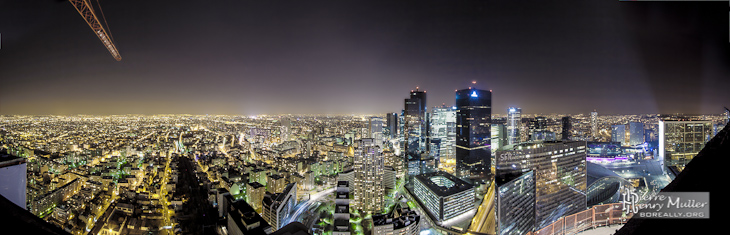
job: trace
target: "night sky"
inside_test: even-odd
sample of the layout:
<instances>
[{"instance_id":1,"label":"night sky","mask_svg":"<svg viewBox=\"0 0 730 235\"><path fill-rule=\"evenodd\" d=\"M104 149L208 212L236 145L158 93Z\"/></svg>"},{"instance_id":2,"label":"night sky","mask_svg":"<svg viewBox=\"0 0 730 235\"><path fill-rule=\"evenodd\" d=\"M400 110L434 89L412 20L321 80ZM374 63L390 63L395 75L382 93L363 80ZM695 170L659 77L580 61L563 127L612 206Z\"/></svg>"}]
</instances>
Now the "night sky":
<instances>
[{"instance_id":1,"label":"night sky","mask_svg":"<svg viewBox=\"0 0 730 235\"><path fill-rule=\"evenodd\" d=\"M69 2L48 0L0 1L0 114L242 114L246 115L291 113L370 114L400 111L409 91L418 87L428 92L428 107L454 104L454 90L467 88L475 80L476 88L493 90L493 113L505 113L508 106L522 107L524 113L587 113L596 108L601 114L633 114L656 113L719 114L724 106L730 106L730 54L726 2L634 2L570 0L552 1L288 1L100 1L110 31L123 59L119 63L114 59Z\"/></svg>"}]
</instances>

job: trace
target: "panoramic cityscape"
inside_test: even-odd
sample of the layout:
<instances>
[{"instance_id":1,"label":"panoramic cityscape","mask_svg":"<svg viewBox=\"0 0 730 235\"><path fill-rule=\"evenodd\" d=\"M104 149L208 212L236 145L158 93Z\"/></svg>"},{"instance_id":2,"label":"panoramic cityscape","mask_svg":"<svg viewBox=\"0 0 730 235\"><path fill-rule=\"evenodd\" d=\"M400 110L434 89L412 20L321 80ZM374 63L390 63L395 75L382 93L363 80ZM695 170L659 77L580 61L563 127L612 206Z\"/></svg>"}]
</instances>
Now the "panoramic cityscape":
<instances>
[{"instance_id":1,"label":"panoramic cityscape","mask_svg":"<svg viewBox=\"0 0 730 235\"><path fill-rule=\"evenodd\" d=\"M209 7L186 1L172 5L154 2L145 7L119 2L72 0L38 6L21 2L0 4L0 23L17 19L18 24L0 25L0 77L3 81L0 104L0 219L13 233L94 235L157 234L385 235L482 234L518 235L686 233L716 227L720 202L723 194L708 185L725 164L730 153L730 78L730 56L724 23L724 3L547 2L511 3L496 1L424 1L340 3L235 1Z\"/></svg>"}]
</instances>

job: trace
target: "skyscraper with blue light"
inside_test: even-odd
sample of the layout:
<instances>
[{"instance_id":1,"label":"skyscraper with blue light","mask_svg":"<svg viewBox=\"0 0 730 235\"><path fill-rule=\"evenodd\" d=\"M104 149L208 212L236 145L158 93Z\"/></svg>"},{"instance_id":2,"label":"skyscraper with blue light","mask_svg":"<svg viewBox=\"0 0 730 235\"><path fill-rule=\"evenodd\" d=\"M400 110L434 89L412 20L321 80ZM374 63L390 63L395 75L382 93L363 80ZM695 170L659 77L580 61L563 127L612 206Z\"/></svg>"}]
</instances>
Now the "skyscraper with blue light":
<instances>
[{"instance_id":1,"label":"skyscraper with blue light","mask_svg":"<svg viewBox=\"0 0 730 235\"><path fill-rule=\"evenodd\" d=\"M491 167L490 160L491 152L490 148L491 140L490 132L491 124L491 101L492 96L491 91L476 89L471 87L468 89L457 90L455 95L457 111L456 114L456 161L455 172L457 177L478 180L486 179Z\"/></svg>"}]
</instances>

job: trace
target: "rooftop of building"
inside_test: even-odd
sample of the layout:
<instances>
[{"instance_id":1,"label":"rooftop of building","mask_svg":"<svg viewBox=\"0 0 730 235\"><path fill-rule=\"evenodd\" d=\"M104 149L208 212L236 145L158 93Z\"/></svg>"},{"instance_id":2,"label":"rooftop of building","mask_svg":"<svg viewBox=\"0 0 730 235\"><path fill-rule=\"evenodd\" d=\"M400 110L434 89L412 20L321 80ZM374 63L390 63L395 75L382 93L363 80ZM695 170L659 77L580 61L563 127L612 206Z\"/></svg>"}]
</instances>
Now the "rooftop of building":
<instances>
[{"instance_id":1,"label":"rooftop of building","mask_svg":"<svg viewBox=\"0 0 730 235\"><path fill-rule=\"evenodd\" d=\"M253 182L246 183L250 186L254 188L260 188L265 187L265 186L258 182L255 181Z\"/></svg>"},{"instance_id":2,"label":"rooftop of building","mask_svg":"<svg viewBox=\"0 0 730 235\"><path fill-rule=\"evenodd\" d=\"M401 203L395 205L395 209L389 213L385 214L378 214L372 216L373 226L379 226L391 224L394 226L394 229L399 229L412 224L420 222L420 216L414 211L409 208L407 204Z\"/></svg>"},{"instance_id":3,"label":"rooftop of building","mask_svg":"<svg viewBox=\"0 0 730 235\"><path fill-rule=\"evenodd\" d=\"M7 154L0 153L0 168L5 167L22 164L26 162L24 158L19 157Z\"/></svg>"},{"instance_id":4,"label":"rooftop of building","mask_svg":"<svg viewBox=\"0 0 730 235\"><path fill-rule=\"evenodd\" d=\"M428 188L437 195L443 197L452 195L456 193L462 192L473 188L473 185L446 172L440 171L436 171L438 172L427 173L416 176L416 179L422 184Z\"/></svg>"},{"instance_id":5,"label":"rooftop of building","mask_svg":"<svg viewBox=\"0 0 730 235\"><path fill-rule=\"evenodd\" d=\"M229 212L230 219L235 222L237 226L241 229L244 234L265 234L265 229L270 226L250 205L243 200L234 201L231 205L234 209ZM258 226L254 226L254 225L258 223Z\"/></svg>"}]
</instances>

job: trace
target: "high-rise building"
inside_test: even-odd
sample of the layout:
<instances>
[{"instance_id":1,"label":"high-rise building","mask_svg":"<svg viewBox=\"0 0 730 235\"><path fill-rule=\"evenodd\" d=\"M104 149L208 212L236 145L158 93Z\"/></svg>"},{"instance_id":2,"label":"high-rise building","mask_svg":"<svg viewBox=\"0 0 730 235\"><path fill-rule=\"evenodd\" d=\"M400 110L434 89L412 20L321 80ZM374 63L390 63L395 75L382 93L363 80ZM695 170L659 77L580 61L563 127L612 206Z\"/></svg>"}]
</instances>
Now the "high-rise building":
<instances>
[{"instance_id":1,"label":"high-rise building","mask_svg":"<svg viewBox=\"0 0 730 235\"><path fill-rule=\"evenodd\" d=\"M374 143L382 149L383 147L383 122L382 118L378 117L371 117L368 124L369 130L369 138L370 138L374 139Z\"/></svg>"},{"instance_id":2,"label":"high-rise building","mask_svg":"<svg viewBox=\"0 0 730 235\"><path fill-rule=\"evenodd\" d=\"M612 125L611 132L611 141L614 142L618 142L625 146L627 143L625 138L626 136L626 126L622 124L620 125Z\"/></svg>"},{"instance_id":3,"label":"high-rise building","mask_svg":"<svg viewBox=\"0 0 730 235\"><path fill-rule=\"evenodd\" d=\"M425 139L427 135L426 116L426 92L417 89L411 91L409 99L405 99L404 120L404 141L406 142L404 150L407 154L418 155L420 152L425 151Z\"/></svg>"},{"instance_id":4,"label":"high-rise building","mask_svg":"<svg viewBox=\"0 0 730 235\"><path fill-rule=\"evenodd\" d=\"M280 124L281 140L284 141L288 141L291 133L291 119L287 117L284 117L280 119ZM233 141L231 141L232 143L233 145Z\"/></svg>"},{"instance_id":5,"label":"high-rise building","mask_svg":"<svg viewBox=\"0 0 730 235\"><path fill-rule=\"evenodd\" d=\"M510 107L508 110L507 124L508 140L508 144L514 144L520 142L520 137L521 115L522 111L521 108Z\"/></svg>"},{"instance_id":6,"label":"high-rise building","mask_svg":"<svg viewBox=\"0 0 730 235\"><path fill-rule=\"evenodd\" d=\"M456 107L438 106L433 109L431 117L431 130L430 132L433 140L439 139L439 146L438 157L441 159L455 159L456 123Z\"/></svg>"},{"instance_id":7,"label":"high-rise building","mask_svg":"<svg viewBox=\"0 0 730 235\"><path fill-rule=\"evenodd\" d=\"M530 120L528 124L529 130L529 139L535 139L532 137L535 133L539 132L543 132L547 131L547 118L545 117L540 116Z\"/></svg>"},{"instance_id":8,"label":"high-rise building","mask_svg":"<svg viewBox=\"0 0 730 235\"><path fill-rule=\"evenodd\" d=\"M437 223L439 223L465 213L474 208L474 199L475 195L473 185L452 175L445 172L439 171L416 176L414 180L414 195Z\"/></svg>"},{"instance_id":9,"label":"high-rise building","mask_svg":"<svg viewBox=\"0 0 730 235\"><path fill-rule=\"evenodd\" d=\"M535 230L535 212L536 194L534 171L529 171L522 174L517 174L513 176L509 175L504 175L496 182L497 186L496 206L497 224L497 234L502 235L517 235L526 234Z\"/></svg>"},{"instance_id":10,"label":"high-rise building","mask_svg":"<svg viewBox=\"0 0 730 235\"><path fill-rule=\"evenodd\" d=\"M644 143L644 128L643 123L639 122L629 122L628 126L629 132L629 139L628 141L629 145L633 146L638 145Z\"/></svg>"},{"instance_id":11,"label":"high-rise building","mask_svg":"<svg viewBox=\"0 0 730 235\"><path fill-rule=\"evenodd\" d=\"M258 182L248 182L245 187L246 191L246 202L258 212L262 211L262 201L265 194L265 186L261 184Z\"/></svg>"},{"instance_id":12,"label":"high-rise building","mask_svg":"<svg viewBox=\"0 0 730 235\"><path fill-rule=\"evenodd\" d=\"M490 132L491 136L491 153L493 157L496 152L496 150L502 146L507 145L507 129L505 125L503 124L491 124L491 128ZM493 161L490 163L494 163Z\"/></svg>"},{"instance_id":13,"label":"high-rise building","mask_svg":"<svg viewBox=\"0 0 730 235\"><path fill-rule=\"evenodd\" d=\"M562 126L561 139L564 140L570 140L572 128L571 116L564 116L566 117L562 117L561 122L562 122Z\"/></svg>"},{"instance_id":14,"label":"high-rise building","mask_svg":"<svg viewBox=\"0 0 730 235\"><path fill-rule=\"evenodd\" d=\"M367 213L378 213L383 209L384 185L383 187L384 173L384 158L380 152L380 148L374 144L373 138L366 138L357 141L359 146L355 149L353 171L354 169L354 205L356 209L360 209Z\"/></svg>"},{"instance_id":15,"label":"high-rise building","mask_svg":"<svg viewBox=\"0 0 730 235\"><path fill-rule=\"evenodd\" d=\"M410 172L420 172L420 169L412 169L408 166L416 166L420 165L421 156L426 150L425 146L429 144L426 140L428 128L427 129L426 114L426 95L425 91L417 90L411 90L409 99L405 99L405 108L402 116L403 118L403 129L402 133L403 137L403 143L401 149L404 155L404 165L407 170L406 179L406 183L410 185L412 177L415 176Z\"/></svg>"},{"instance_id":16,"label":"high-rise building","mask_svg":"<svg viewBox=\"0 0 730 235\"><path fill-rule=\"evenodd\" d=\"M567 215L573 214L586 209L587 202L586 195L586 143L581 141L546 141L544 142L528 142L504 146L497 151L496 158L495 180L498 186L530 171L534 171L535 181L535 228L541 228Z\"/></svg>"},{"instance_id":17,"label":"high-rise building","mask_svg":"<svg viewBox=\"0 0 730 235\"><path fill-rule=\"evenodd\" d=\"M271 174L267 176L266 177L266 183L267 181L266 188L266 192L272 193L277 193L281 192L285 189L286 185L285 179L283 176L276 174Z\"/></svg>"},{"instance_id":18,"label":"high-rise building","mask_svg":"<svg viewBox=\"0 0 730 235\"><path fill-rule=\"evenodd\" d=\"M398 122L398 114L396 113L387 113L386 118L386 132L388 135L388 137L392 139L397 137L399 133Z\"/></svg>"},{"instance_id":19,"label":"high-rise building","mask_svg":"<svg viewBox=\"0 0 730 235\"><path fill-rule=\"evenodd\" d=\"M262 217L275 229L279 229L284 226L285 218L287 216L292 212L297 203L297 187L295 182L287 185L285 189L280 193L276 193L272 194L267 192L262 200L263 208Z\"/></svg>"},{"instance_id":20,"label":"high-rise building","mask_svg":"<svg viewBox=\"0 0 730 235\"><path fill-rule=\"evenodd\" d=\"M491 91L468 88L456 91L456 105L457 109L456 118L456 167L455 172L457 177L482 180L486 179L491 167L490 162L491 152L490 148L491 140L490 130L491 116Z\"/></svg>"},{"instance_id":21,"label":"high-rise building","mask_svg":"<svg viewBox=\"0 0 730 235\"><path fill-rule=\"evenodd\" d=\"M593 113L592 111L590 115L591 131L591 136L592 136L594 141L597 141L598 133L598 113L594 108Z\"/></svg>"},{"instance_id":22,"label":"high-rise building","mask_svg":"<svg viewBox=\"0 0 730 235\"><path fill-rule=\"evenodd\" d=\"M712 138L712 125L711 121L677 120L660 120L658 128L659 130L659 147L658 151L659 159L663 160L666 167L675 167L681 172L685 165L690 161L703 149L705 144Z\"/></svg>"}]
</instances>

